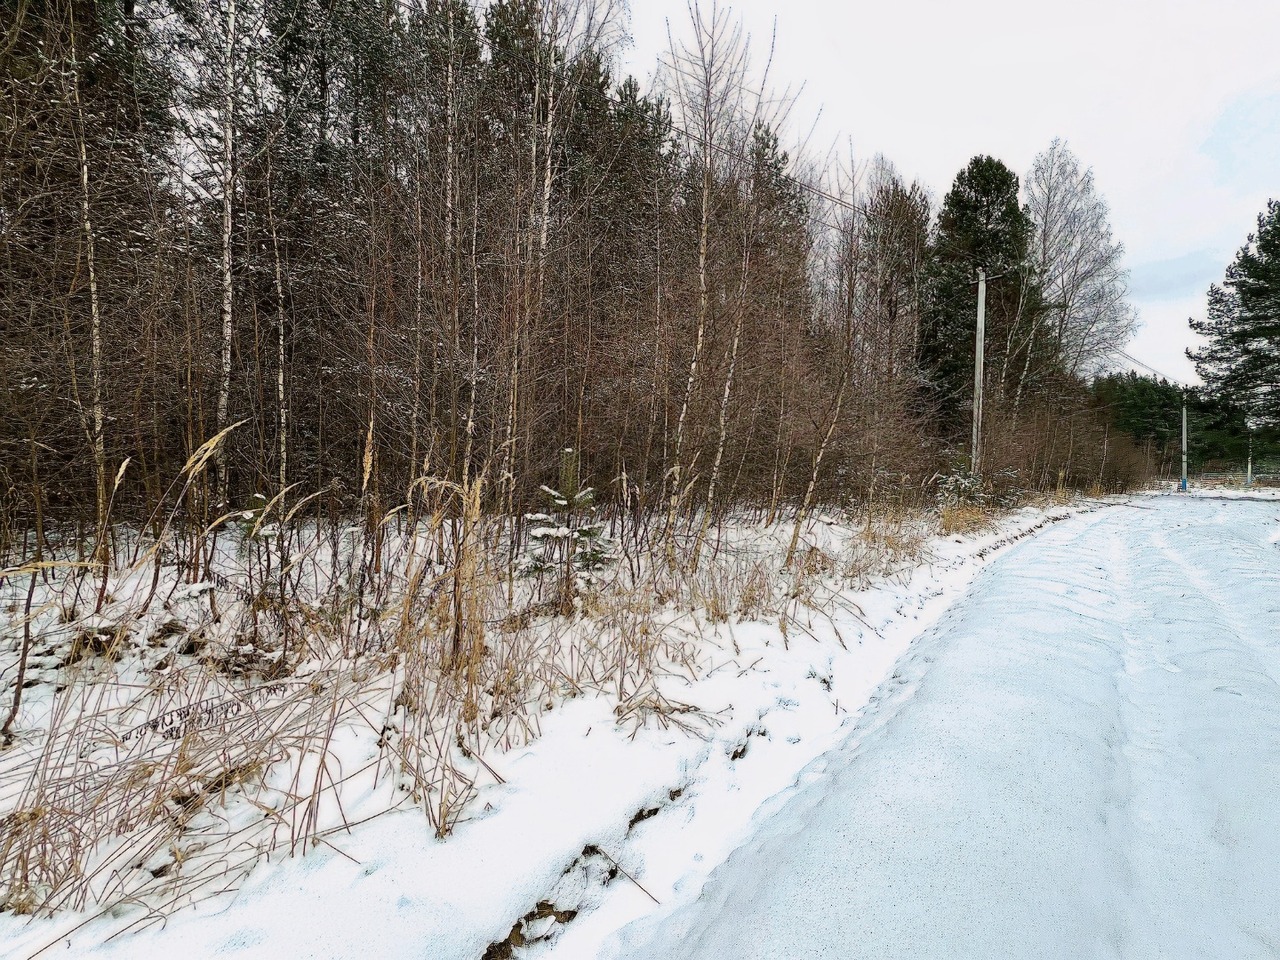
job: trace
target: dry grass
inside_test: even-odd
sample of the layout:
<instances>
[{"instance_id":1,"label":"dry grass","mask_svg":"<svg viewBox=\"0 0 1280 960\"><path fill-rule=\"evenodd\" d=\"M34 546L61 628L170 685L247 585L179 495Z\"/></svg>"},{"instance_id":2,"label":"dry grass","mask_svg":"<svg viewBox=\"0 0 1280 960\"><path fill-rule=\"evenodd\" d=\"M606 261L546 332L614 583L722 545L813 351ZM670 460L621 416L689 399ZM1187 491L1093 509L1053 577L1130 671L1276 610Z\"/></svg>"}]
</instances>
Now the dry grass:
<instances>
[{"instance_id":1,"label":"dry grass","mask_svg":"<svg viewBox=\"0 0 1280 960\"><path fill-rule=\"evenodd\" d=\"M939 530L945 536L962 535L972 535L983 531L991 526L997 518L997 513L988 507L972 504L955 504L941 506L939 516Z\"/></svg>"},{"instance_id":2,"label":"dry grass","mask_svg":"<svg viewBox=\"0 0 1280 960\"><path fill-rule=\"evenodd\" d=\"M324 527L299 520L298 503L272 502L233 532L224 520L201 533L169 529L161 542L134 542L107 571L68 565L24 566L19 573L43 578L30 624L43 658L12 748L0 757L0 908L25 914L144 905L132 922L148 924L183 906L235 886L262 856L278 849L300 854L349 826L351 798L377 796L362 818L413 805L442 838L466 816L481 779L499 779L485 758L538 737L543 712L568 696L612 697L620 724L671 726L702 737L716 721L663 692L665 676L696 678L707 668L704 629L735 620L793 622L799 606L821 609L846 589L899 573L917 561L927 535L921 516L882 516L841 523L838 538L820 524L803 533L793 566L784 565L789 528L707 542L694 569L694 543L630 534L625 558L577 598L571 616L547 603L548 585L513 574L510 525L480 513L482 487L423 481L408 508L393 511L372 527ZM182 557L210 557L196 583ZM10 603L10 631L21 630L20 606ZM94 613L96 591L113 598Z\"/></svg>"},{"instance_id":3,"label":"dry grass","mask_svg":"<svg viewBox=\"0 0 1280 960\"><path fill-rule=\"evenodd\" d=\"M936 532L928 514L888 510L883 513L869 515L859 522L857 535L847 543L838 558L840 575L844 582L858 589L866 589L878 579L899 580L917 566L927 554L929 537Z\"/></svg>"},{"instance_id":4,"label":"dry grass","mask_svg":"<svg viewBox=\"0 0 1280 960\"><path fill-rule=\"evenodd\" d=\"M383 811L415 804L442 838L465 816L479 777L495 776L482 757L536 738L542 711L565 697L593 693L617 698L620 719L690 725L689 711L656 690L659 673L693 670L688 636L666 630L649 588L617 578L585 598L581 616L557 617L537 601L538 584L511 581L503 526L480 517L476 491L439 487L419 519L347 537L298 525L287 534L286 560L249 534L200 545L221 557L195 590L159 558L177 548L145 551L147 558L107 572L115 600L96 615L66 616L75 596L92 592L83 570L52 578L40 588L58 598L32 613L37 645L55 653L38 671L11 748L0 757L0 908L26 914L147 903L143 923L234 884L262 855L278 849L301 853L347 825L344 795L381 790ZM350 740L376 744L352 770ZM153 574L161 589L138 590Z\"/></svg>"}]
</instances>

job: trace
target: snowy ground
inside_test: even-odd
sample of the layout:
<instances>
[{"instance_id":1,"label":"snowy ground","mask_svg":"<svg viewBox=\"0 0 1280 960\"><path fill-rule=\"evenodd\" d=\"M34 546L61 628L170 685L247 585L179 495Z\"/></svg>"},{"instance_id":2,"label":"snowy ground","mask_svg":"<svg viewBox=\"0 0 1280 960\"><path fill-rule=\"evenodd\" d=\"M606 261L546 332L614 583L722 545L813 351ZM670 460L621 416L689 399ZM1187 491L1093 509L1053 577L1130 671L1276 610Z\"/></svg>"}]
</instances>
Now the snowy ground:
<instances>
[{"instance_id":1,"label":"snowy ground","mask_svg":"<svg viewBox=\"0 0 1280 960\"><path fill-rule=\"evenodd\" d=\"M661 693L689 708L689 728L619 724L608 697L578 697L542 717L540 737L529 746L490 756L471 814L446 841L436 841L418 809L386 814L326 837L303 858L278 851L239 887L136 932L148 911L132 906L34 921L0 914L4 956L306 958L548 958L732 956L1091 956L1111 936L1110 956L1184 956L1133 950L1140 937L1210 936L1233 946L1223 957L1273 956L1237 945L1217 899L1177 908L1190 887L1239 890L1279 848L1260 817L1269 799L1255 792L1268 775L1276 782L1274 686L1276 631L1277 505L1152 496L1130 503L1021 511L984 535L934 541L922 566L862 592L839 591L785 620L719 623L692 615L677 626L702 634L706 669L696 683L670 676ZM342 813L352 825L381 810L373 790ZM1177 888L1152 884L1161 867L1184 873ZM348 752L353 771L365 759L353 729ZM1248 894L1230 897L1242 919L1254 916ZM1223 732L1247 724L1249 737L1231 740ZM1280 936L1261 919L1255 935Z\"/></svg>"},{"instance_id":2,"label":"snowy ground","mask_svg":"<svg viewBox=\"0 0 1280 960\"><path fill-rule=\"evenodd\" d=\"M601 955L632 958L879 957L944 958L1276 958L1280 952L1280 664L1280 503L1196 498L1150 498L1061 524L995 561L935 628L915 644L853 730L756 818L748 839L712 874L699 896L622 930Z\"/></svg>"}]
</instances>

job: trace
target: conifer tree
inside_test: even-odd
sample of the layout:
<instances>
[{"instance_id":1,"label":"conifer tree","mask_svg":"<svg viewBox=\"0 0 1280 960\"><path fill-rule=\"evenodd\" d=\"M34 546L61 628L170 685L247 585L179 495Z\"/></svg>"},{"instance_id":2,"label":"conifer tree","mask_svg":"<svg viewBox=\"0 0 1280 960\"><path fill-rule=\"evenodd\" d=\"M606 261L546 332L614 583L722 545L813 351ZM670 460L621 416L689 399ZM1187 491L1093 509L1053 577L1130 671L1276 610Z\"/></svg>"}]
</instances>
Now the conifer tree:
<instances>
[{"instance_id":1,"label":"conifer tree","mask_svg":"<svg viewBox=\"0 0 1280 960\"><path fill-rule=\"evenodd\" d=\"M1272 200L1257 221L1257 233L1251 234L1227 270L1223 285L1213 285L1208 292L1208 317L1204 320L1190 319L1192 329L1209 339L1204 348L1187 352L1211 392L1247 411L1249 416L1271 423L1280 423L1280 201Z\"/></svg>"},{"instance_id":2,"label":"conifer tree","mask_svg":"<svg viewBox=\"0 0 1280 960\"><path fill-rule=\"evenodd\" d=\"M974 330L977 303L976 270L983 267L989 278L986 306L988 375L1003 384L1011 364L1024 359L1035 341L1025 331L1036 322L1036 290L1027 270L1032 220L1019 204L1019 179L1007 166L990 156L975 157L957 177L943 202L933 240L928 301L920 348L920 358L936 400L941 404L940 421L954 429L968 422L961 401L973 388Z\"/></svg>"}]
</instances>

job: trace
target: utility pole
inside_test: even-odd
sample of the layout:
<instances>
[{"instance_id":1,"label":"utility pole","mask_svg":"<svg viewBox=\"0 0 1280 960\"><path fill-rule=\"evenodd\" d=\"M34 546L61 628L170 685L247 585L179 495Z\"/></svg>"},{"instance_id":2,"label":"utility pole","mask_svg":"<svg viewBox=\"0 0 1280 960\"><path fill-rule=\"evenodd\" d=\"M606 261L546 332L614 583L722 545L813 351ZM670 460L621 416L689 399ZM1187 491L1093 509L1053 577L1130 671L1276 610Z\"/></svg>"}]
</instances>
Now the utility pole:
<instances>
[{"instance_id":1,"label":"utility pole","mask_svg":"<svg viewBox=\"0 0 1280 960\"><path fill-rule=\"evenodd\" d=\"M1182 469L1180 490L1185 493L1188 489L1188 469L1187 464L1188 460L1187 453L1188 449L1187 432L1187 415L1186 398L1184 393L1182 409Z\"/></svg>"},{"instance_id":2,"label":"utility pole","mask_svg":"<svg viewBox=\"0 0 1280 960\"><path fill-rule=\"evenodd\" d=\"M1246 483L1246 487L1251 487L1253 480L1252 462L1253 458L1253 429L1251 421L1248 425L1248 434L1249 442Z\"/></svg>"},{"instance_id":3,"label":"utility pole","mask_svg":"<svg viewBox=\"0 0 1280 960\"><path fill-rule=\"evenodd\" d=\"M971 473L978 474L980 466L982 417L983 413L983 387L984 373L986 270L978 267L978 296L975 353L975 378L973 408L973 426L971 448Z\"/></svg>"}]
</instances>

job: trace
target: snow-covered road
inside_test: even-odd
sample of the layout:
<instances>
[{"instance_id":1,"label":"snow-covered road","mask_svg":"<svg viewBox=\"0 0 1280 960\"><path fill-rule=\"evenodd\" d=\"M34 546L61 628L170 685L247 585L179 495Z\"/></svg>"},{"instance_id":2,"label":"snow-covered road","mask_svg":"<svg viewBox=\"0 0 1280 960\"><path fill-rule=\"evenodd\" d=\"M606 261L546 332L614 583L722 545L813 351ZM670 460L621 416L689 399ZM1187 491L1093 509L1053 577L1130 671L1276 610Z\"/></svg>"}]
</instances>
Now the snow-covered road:
<instances>
[{"instance_id":1,"label":"snow-covered road","mask_svg":"<svg viewBox=\"0 0 1280 960\"><path fill-rule=\"evenodd\" d=\"M1280 958L1280 551L1277 503L1153 498L1071 519L1015 547L982 572L969 595L911 649L844 743L810 766L794 794L760 814L749 841L713 872L698 899L623 928L608 948L619 958L1025 958Z\"/></svg>"}]
</instances>

